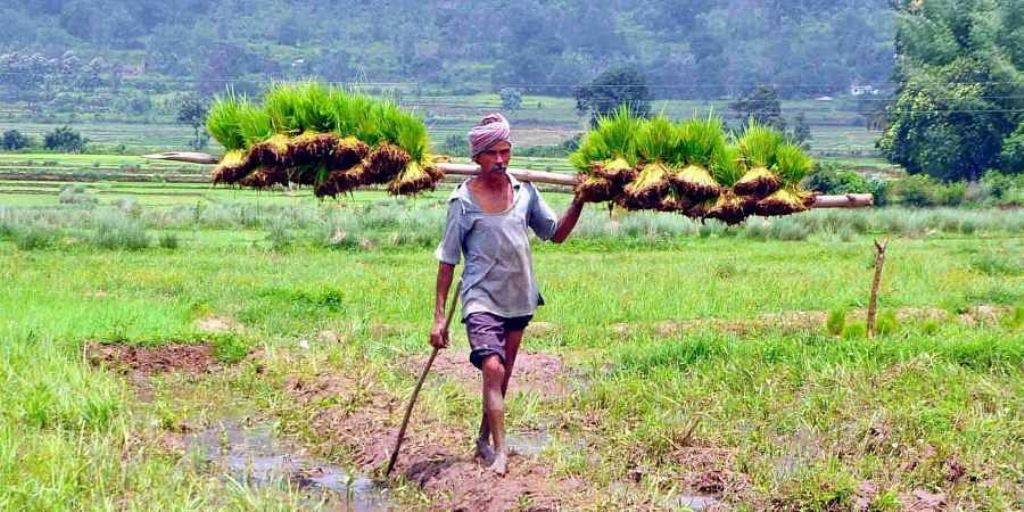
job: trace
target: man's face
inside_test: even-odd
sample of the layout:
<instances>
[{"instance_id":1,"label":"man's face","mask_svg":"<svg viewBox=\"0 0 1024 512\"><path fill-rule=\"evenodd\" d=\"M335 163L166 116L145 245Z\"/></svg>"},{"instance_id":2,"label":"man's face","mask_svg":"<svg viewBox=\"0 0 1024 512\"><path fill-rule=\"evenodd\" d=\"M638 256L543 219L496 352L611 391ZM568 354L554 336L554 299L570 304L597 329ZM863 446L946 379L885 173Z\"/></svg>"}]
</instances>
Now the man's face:
<instances>
[{"instance_id":1,"label":"man's face","mask_svg":"<svg viewBox=\"0 0 1024 512\"><path fill-rule=\"evenodd\" d=\"M511 157L511 143L504 141L496 143L486 150L478 154L475 158L476 163L480 165L482 172L503 172L507 170L508 164Z\"/></svg>"}]
</instances>

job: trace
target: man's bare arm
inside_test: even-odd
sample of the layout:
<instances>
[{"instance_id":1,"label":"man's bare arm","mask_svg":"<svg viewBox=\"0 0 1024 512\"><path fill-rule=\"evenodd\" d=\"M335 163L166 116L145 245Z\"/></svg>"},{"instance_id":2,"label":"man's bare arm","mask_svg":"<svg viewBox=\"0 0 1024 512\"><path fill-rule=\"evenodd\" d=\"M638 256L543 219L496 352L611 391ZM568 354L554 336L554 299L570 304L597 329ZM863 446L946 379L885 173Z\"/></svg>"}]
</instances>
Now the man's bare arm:
<instances>
[{"instance_id":1,"label":"man's bare arm","mask_svg":"<svg viewBox=\"0 0 1024 512\"><path fill-rule=\"evenodd\" d=\"M577 196L574 197L569 207L560 218L557 224L556 229L551 241L555 243L562 243L568 238L578 221L585 203Z\"/></svg>"},{"instance_id":2,"label":"man's bare arm","mask_svg":"<svg viewBox=\"0 0 1024 512\"><path fill-rule=\"evenodd\" d=\"M441 262L438 267L435 295L436 295L433 327L431 332L430 341L431 345L438 348L445 348L448 344L448 333L445 307L454 273L455 266L450 264Z\"/></svg>"}]
</instances>

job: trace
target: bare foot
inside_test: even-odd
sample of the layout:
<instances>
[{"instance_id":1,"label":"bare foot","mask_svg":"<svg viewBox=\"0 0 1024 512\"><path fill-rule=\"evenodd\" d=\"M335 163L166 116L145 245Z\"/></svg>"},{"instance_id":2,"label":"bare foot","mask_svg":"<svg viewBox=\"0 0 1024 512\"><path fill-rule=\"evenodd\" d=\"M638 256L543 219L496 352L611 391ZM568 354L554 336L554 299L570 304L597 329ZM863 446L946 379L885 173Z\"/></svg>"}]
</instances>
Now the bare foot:
<instances>
[{"instance_id":1,"label":"bare foot","mask_svg":"<svg viewBox=\"0 0 1024 512\"><path fill-rule=\"evenodd\" d=\"M489 466L489 470L500 476L504 476L507 472L508 461L507 454L503 452L498 452L495 456L493 463Z\"/></svg>"},{"instance_id":2,"label":"bare foot","mask_svg":"<svg viewBox=\"0 0 1024 512\"><path fill-rule=\"evenodd\" d=\"M495 456L493 449L486 439L480 437L476 442L476 456L481 458L486 464L491 464Z\"/></svg>"}]
</instances>

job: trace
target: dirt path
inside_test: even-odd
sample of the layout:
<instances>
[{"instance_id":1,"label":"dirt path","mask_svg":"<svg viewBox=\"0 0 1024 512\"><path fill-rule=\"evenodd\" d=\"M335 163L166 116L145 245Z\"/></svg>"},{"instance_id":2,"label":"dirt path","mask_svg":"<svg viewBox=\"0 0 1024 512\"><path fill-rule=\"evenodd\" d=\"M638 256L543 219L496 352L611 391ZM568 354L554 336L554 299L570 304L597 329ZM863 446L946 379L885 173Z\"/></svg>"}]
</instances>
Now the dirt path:
<instances>
[{"instance_id":1,"label":"dirt path","mask_svg":"<svg viewBox=\"0 0 1024 512\"><path fill-rule=\"evenodd\" d=\"M409 430L396 466L396 473L417 484L431 497L430 509L477 511L482 510L553 510L565 507L582 483L571 479L560 477L533 455L513 455L510 462L510 473L503 478L490 474L472 455L470 434L434 418L420 408L415 414L413 427ZM361 470L368 473L379 471L387 462L404 404L402 398L391 396L369 383L364 383L345 377L321 375L311 379L295 379L288 383L287 390L299 403L318 411L312 419L313 427L323 437L346 447L352 451Z\"/></svg>"}]
</instances>

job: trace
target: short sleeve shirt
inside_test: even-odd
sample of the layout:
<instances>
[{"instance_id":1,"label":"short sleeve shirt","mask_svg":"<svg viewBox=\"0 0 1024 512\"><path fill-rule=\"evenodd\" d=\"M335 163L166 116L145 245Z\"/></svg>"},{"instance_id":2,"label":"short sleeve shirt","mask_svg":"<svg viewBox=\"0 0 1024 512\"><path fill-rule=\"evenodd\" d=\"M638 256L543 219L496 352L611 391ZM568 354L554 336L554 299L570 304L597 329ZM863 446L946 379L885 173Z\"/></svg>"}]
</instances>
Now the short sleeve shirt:
<instances>
[{"instance_id":1,"label":"short sleeve shirt","mask_svg":"<svg viewBox=\"0 0 1024 512\"><path fill-rule=\"evenodd\" d=\"M557 224L557 217L531 183L519 181L508 175L513 191L512 205L506 210L498 213L485 213L474 202L466 180L450 194L447 220L443 237L436 250L437 260L457 266L461 259L465 259L460 292L463 318L474 312L486 312L508 318L532 315L543 302L534 274L528 233L531 229L541 240L550 240L554 235Z\"/></svg>"}]
</instances>

